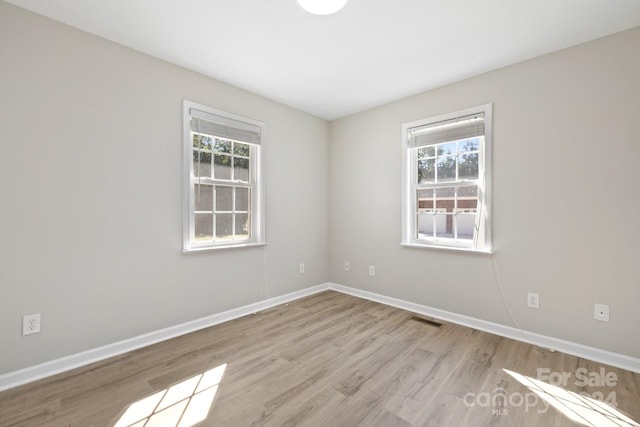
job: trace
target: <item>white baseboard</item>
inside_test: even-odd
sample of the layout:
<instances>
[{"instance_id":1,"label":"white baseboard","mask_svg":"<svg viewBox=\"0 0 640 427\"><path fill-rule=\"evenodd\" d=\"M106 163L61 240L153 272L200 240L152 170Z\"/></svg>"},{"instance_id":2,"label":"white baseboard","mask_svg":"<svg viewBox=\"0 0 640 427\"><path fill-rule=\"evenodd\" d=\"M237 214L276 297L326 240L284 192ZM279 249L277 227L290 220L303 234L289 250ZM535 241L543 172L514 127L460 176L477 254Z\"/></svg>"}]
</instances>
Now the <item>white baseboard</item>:
<instances>
[{"instance_id":1,"label":"white baseboard","mask_svg":"<svg viewBox=\"0 0 640 427\"><path fill-rule=\"evenodd\" d=\"M0 391L8 389L134 350L244 316L327 290L332 290L457 324L562 352L635 372L640 374L640 359L599 349L568 341L546 336L459 314L378 294L333 283L326 283L298 291L261 301L241 307L128 339L19 370L0 375Z\"/></svg>"},{"instance_id":2,"label":"white baseboard","mask_svg":"<svg viewBox=\"0 0 640 427\"><path fill-rule=\"evenodd\" d=\"M170 327L100 347L53 360L37 365L0 375L0 391L8 389L66 371L128 352L169 339L196 331L263 310L329 289L330 284L326 283L265 300Z\"/></svg>"},{"instance_id":3,"label":"white baseboard","mask_svg":"<svg viewBox=\"0 0 640 427\"><path fill-rule=\"evenodd\" d=\"M635 372L640 374L640 359L576 343L523 330L455 313L378 294L333 283L329 283L329 289L376 302L457 324L505 337L576 356L586 359Z\"/></svg>"}]
</instances>

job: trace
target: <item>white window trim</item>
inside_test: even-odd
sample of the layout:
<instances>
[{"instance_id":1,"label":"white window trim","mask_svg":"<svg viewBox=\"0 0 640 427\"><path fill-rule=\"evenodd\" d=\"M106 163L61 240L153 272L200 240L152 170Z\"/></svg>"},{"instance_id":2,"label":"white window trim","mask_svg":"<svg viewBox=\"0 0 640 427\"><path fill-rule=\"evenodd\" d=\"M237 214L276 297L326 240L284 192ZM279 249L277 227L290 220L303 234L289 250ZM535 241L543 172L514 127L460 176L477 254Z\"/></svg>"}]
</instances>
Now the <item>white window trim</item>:
<instances>
[{"instance_id":1,"label":"white window trim","mask_svg":"<svg viewBox=\"0 0 640 427\"><path fill-rule=\"evenodd\" d=\"M492 203L492 138L493 134L492 125L492 103L479 106L402 124L402 230L401 245L406 247L427 248L489 254L493 253L492 236L492 217L491 213ZM417 225L415 217L416 208L413 193L413 182L417 179L414 168L411 163L412 159L409 136L410 129L429 124L475 114L481 112L485 113L485 134L482 153L481 169L479 179L483 181L483 200L481 209L485 209L484 219L485 223L485 237L483 246L476 248L450 242L440 241L427 241L419 239L413 235Z\"/></svg>"},{"instance_id":2,"label":"white window trim","mask_svg":"<svg viewBox=\"0 0 640 427\"><path fill-rule=\"evenodd\" d=\"M264 163L266 147L266 124L262 122L186 100L183 100L183 196L182 200L183 210L183 253L187 254L235 248L244 248L266 245L265 221L265 180ZM235 242L231 241L208 242L200 244L193 244L192 237L194 225L192 218L195 204L193 192L191 191L193 171L193 158L190 122L190 112L191 108L243 123L259 127L261 130L259 154L255 160L255 167L252 172L255 183L253 187L255 191L255 206L252 210L251 221L253 234L251 238Z\"/></svg>"}]
</instances>

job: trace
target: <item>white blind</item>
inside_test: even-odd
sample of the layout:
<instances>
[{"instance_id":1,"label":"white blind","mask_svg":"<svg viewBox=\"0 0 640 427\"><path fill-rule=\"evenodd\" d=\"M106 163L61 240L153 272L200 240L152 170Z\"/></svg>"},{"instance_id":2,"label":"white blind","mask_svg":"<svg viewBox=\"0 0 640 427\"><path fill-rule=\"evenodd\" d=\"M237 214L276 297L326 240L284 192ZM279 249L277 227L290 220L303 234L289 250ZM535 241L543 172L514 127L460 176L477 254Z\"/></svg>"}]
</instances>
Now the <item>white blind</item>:
<instances>
[{"instance_id":1,"label":"white blind","mask_svg":"<svg viewBox=\"0 0 640 427\"><path fill-rule=\"evenodd\" d=\"M485 135L484 112L474 114L416 127L409 130L409 146L413 148L427 146L436 144L481 136Z\"/></svg>"},{"instance_id":2,"label":"white blind","mask_svg":"<svg viewBox=\"0 0 640 427\"><path fill-rule=\"evenodd\" d=\"M261 127L254 125L191 108L190 111L190 126L192 131L220 138L259 145L261 138Z\"/></svg>"}]
</instances>

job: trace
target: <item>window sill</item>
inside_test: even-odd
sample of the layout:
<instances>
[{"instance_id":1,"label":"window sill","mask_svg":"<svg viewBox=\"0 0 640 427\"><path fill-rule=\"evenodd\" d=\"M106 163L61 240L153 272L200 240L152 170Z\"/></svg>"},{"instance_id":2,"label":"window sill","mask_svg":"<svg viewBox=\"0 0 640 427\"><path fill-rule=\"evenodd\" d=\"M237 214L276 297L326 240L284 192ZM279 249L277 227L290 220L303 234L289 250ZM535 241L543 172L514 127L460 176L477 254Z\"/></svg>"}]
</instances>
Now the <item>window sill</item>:
<instances>
[{"instance_id":1,"label":"window sill","mask_svg":"<svg viewBox=\"0 0 640 427\"><path fill-rule=\"evenodd\" d=\"M189 254L209 252L232 249L241 248L259 247L266 246L268 243L244 243L246 244L223 245L217 246L213 246L197 248L193 248L181 251L184 254Z\"/></svg>"},{"instance_id":2,"label":"window sill","mask_svg":"<svg viewBox=\"0 0 640 427\"><path fill-rule=\"evenodd\" d=\"M407 243L400 243L400 245L405 247L414 248L434 250L439 250L459 252L488 255L491 255L495 252L491 249L487 250L483 249L475 249L462 247L446 246L437 245L429 244Z\"/></svg>"}]
</instances>

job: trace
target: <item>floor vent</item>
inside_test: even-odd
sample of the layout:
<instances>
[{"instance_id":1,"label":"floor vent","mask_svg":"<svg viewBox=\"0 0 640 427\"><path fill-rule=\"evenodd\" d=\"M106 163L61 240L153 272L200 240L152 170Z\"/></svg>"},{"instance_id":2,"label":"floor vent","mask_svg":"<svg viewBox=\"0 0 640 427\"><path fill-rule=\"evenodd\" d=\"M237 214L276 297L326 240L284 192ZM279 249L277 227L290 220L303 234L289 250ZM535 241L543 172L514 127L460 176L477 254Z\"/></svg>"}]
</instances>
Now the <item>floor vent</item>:
<instances>
[{"instance_id":1,"label":"floor vent","mask_svg":"<svg viewBox=\"0 0 640 427\"><path fill-rule=\"evenodd\" d=\"M441 323L431 320L423 318L417 316L413 316L409 319L412 320L416 321L435 327L439 328L443 325Z\"/></svg>"}]
</instances>

